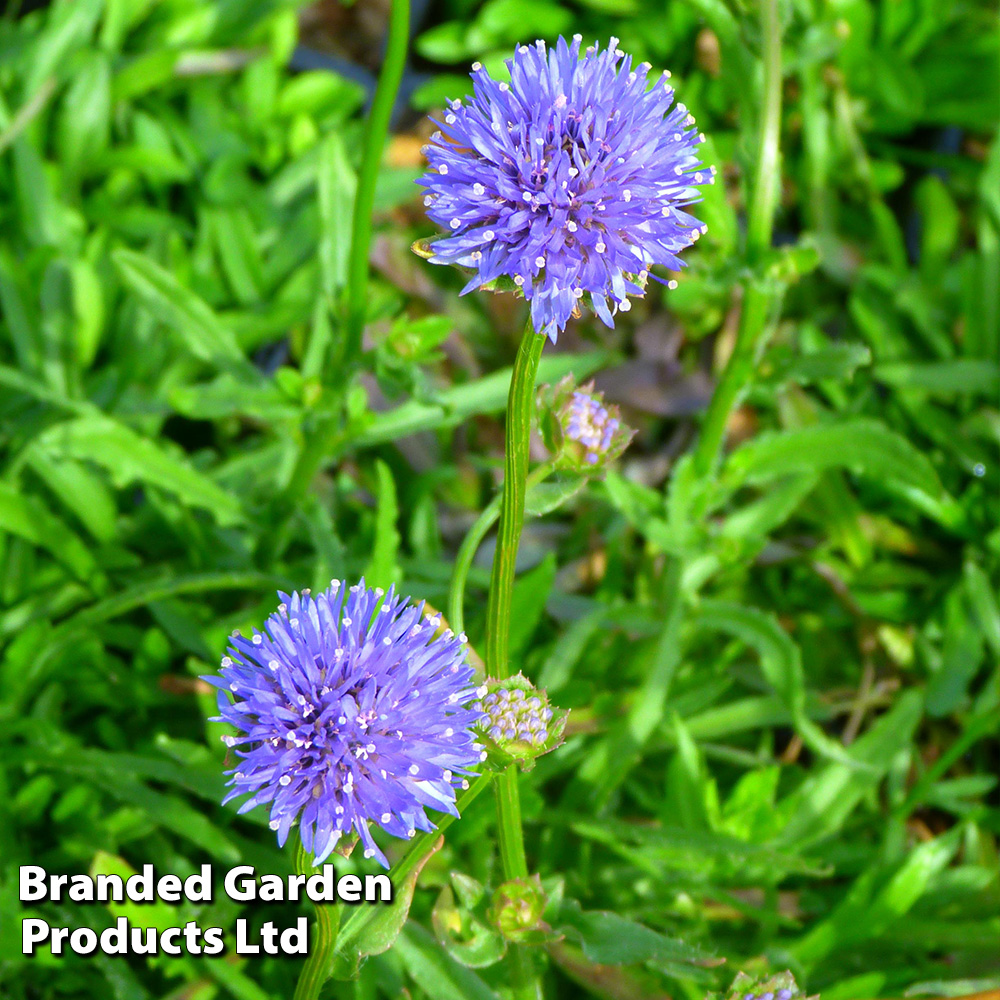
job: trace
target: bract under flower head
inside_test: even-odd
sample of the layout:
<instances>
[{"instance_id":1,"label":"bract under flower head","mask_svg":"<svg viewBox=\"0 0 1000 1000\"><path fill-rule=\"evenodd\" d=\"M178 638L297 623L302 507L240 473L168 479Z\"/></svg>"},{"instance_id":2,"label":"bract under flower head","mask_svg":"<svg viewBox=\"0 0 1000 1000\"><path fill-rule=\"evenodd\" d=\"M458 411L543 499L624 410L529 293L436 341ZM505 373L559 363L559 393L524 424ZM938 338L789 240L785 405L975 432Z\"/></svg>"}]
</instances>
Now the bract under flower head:
<instances>
[{"instance_id":1,"label":"bract under flower head","mask_svg":"<svg viewBox=\"0 0 1000 1000\"><path fill-rule=\"evenodd\" d=\"M477 63L472 70L474 95L468 102L449 101L441 127L424 150L432 170L421 179L429 216L447 232L431 244L430 261L473 270L465 291L512 279L530 302L533 328L554 340L582 303L589 304L606 325L613 326L613 314L630 308L629 295L643 295L650 266L682 267L678 254L699 237L705 228L681 208L697 199L697 185L711 182L715 169L703 170L695 150L702 137L694 130L692 118L665 81L669 73L651 85L648 63L634 67L613 37L604 51L593 45L580 58L581 35L567 43L561 36L552 50L542 42L520 46L508 63L510 83L496 81Z\"/></svg>"},{"instance_id":2,"label":"bract under flower head","mask_svg":"<svg viewBox=\"0 0 1000 1000\"><path fill-rule=\"evenodd\" d=\"M435 829L423 810L428 807L456 815L455 790L485 755L470 729L481 715L467 706L476 695L462 637L446 631L437 636L441 616L423 618L423 609L390 592L334 582L315 598L307 591L281 596L280 610L249 638L235 634L218 676L204 678L219 687L220 720L233 724L241 734L222 738L243 761L229 773L233 788L224 801L249 793L239 812L270 802L270 824L282 846L297 819L304 848L321 864L345 834L357 832L368 856L388 865L368 826L373 822L398 838Z\"/></svg>"}]
</instances>

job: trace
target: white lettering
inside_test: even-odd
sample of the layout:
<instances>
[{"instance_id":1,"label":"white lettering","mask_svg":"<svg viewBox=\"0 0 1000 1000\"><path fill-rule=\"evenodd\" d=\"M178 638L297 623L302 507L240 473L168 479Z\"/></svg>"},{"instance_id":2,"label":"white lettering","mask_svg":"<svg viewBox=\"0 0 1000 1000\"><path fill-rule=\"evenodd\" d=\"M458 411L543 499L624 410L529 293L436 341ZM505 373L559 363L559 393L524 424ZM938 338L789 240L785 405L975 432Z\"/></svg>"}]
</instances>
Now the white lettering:
<instances>
[{"instance_id":1,"label":"white lettering","mask_svg":"<svg viewBox=\"0 0 1000 1000\"><path fill-rule=\"evenodd\" d=\"M43 867L35 865L22 865L19 869L19 901L24 902L33 902L45 899L47 895L45 880L46 871Z\"/></svg>"},{"instance_id":2,"label":"white lettering","mask_svg":"<svg viewBox=\"0 0 1000 1000\"><path fill-rule=\"evenodd\" d=\"M230 899L239 902L247 902L254 901L256 893L256 884L253 878L254 870L252 866L244 865L235 867L227 873L224 883L224 890Z\"/></svg>"},{"instance_id":3,"label":"white lettering","mask_svg":"<svg viewBox=\"0 0 1000 1000\"><path fill-rule=\"evenodd\" d=\"M22 922L22 954L30 956L34 954L35 945L47 940L50 934L50 927L44 919L38 918L24 918Z\"/></svg>"}]
</instances>

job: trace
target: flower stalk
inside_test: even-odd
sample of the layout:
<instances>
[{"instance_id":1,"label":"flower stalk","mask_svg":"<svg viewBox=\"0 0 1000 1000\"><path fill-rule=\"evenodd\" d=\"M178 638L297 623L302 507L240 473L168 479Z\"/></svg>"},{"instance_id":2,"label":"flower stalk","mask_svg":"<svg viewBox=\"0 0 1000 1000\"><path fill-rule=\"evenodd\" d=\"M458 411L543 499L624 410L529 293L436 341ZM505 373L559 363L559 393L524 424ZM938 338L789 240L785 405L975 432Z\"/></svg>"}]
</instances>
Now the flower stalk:
<instances>
[{"instance_id":1,"label":"flower stalk","mask_svg":"<svg viewBox=\"0 0 1000 1000\"><path fill-rule=\"evenodd\" d=\"M336 903L330 904L316 903L316 921L308 956L297 983L293 1000L317 1000L335 955L340 921L340 908ZM309 854L299 838L296 853L296 871L300 874L309 874L313 871Z\"/></svg>"},{"instance_id":2,"label":"flower stalk","mask_svg":"<svg viewBox=\"0 0 1000 1000\"><path fill-rule=\"evenodd\" d=\"M530 433L534 403L534 386L545 337L536 334L529 318L516 358L509 390L505 429L505 471L500 506L498 534L487 605L485 660L487 676L497 678L510 677L509 648L511 606L516 560L523 524L529 462ZM498 835L504 878L508 880L528 877L523 838L517 768L515 763L497 777ZM530 956L521 946L512 946L514 997L518 1000L534 1000L539 994Z\"/></svg>"},{"instance_id":3,"label":"flower stalk","mask_svg":"<svg viewBox=\"0 0 1000 1000\"><path fill-rule=\"evenodd\" d=\"M391 0L387 48L366 127L360 172L353 210L351 240L347 279L347 326L344 356L348 366L353 365L361 351L362 335L368 298L366 291L373 220L373 211L376 182L396 98L404 71L410 30L410 0Z\"/></svg>"},{"instance_id":4,"label":"flower stalk","mask_svg":"<svg viewBox=\"0 0 1000 1000\"><path fill-rule=\"evenodd\" d=\"M760 10L763 46L764 101L747 229L746 256L751 266L757 265L771 245L780 174L780 129L782 106L781 26L777 0L761 0ZM722 449L729 414L749 384L771 311L772 293L757 280L752 280L746 285L735 345L711 401L693 457L694 467L700 478L712 474Z\"/></svg>"},{"instance_id":5,"label":"flower stalk","mask_svg":"<svg viewBox=\"0 0 1000 1000\"><path fill-rule=\"evenodd\" d=\"M457 632L464 631L464 598L468 574L478 548L498 519L500 511L502 495L498 493L483 510L463 539L455 560L449 592L448 616L449 625ZM536 468L528 475L526 483L526 492L546 479L554 470L554 465L550 462Z\"/></svg>"},{"instance_id":6,"label":"flower stalk","mask_svg":"<svg viewBox=\"0 0 1000 1000\"><path fill-rule=\"evenodd\" d=\"M502 490L497 543L492 569L487 608L485 656L487 676L504 678L510 675L509 652L510 617L516 557L523 525L529 461L530 430L534 405L534 384L545 338L536 334L529 319L515 361L508 396L505 431L505 472Z\"/></svg>"},{"instance_id":7,"label":"flower stalk","mask_svg":"<svg viewBox=\"0 0 1000 1000\"><path fill-rule=\"evenodd\" d=\"M405 65L410 27L410 0L391 0L387 49L365 129L362 158L353 207L342 335L339 356L328 370L341 373L336 382L327 386L338 403L335 411L318 416L314 425L305 430L303 444L289 480L282 493L280 511L286 519L305 495L320 468L334 460L343 446L344 408L355 365L360 357L366 308L375 187L395 102ZM273 548L261 554L269 562L276 554Z\"/></svg>"}]
</instances>

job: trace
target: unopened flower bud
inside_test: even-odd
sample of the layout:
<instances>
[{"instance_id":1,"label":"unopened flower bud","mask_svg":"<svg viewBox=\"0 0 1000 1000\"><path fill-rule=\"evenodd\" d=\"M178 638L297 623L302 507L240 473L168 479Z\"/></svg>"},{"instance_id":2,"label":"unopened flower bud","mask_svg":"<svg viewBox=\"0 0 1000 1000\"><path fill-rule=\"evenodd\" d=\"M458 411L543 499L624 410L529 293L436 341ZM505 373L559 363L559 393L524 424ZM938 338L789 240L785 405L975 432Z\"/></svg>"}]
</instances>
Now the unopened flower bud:
<instances>
[{"instance_id":1,"label":"unopened flower bud","mask_svg":"<svg viewBox=\"0 0 1000 1000\"><path fill-rule=\"evenodd\" d=\"M540 424L546 444L555 457L557 467L577 471L600 469L619 456L627 446L635 432L622 422L619 407L610 404L605 405L602 392L595 391L593 382L577 387L571 376L567 376L554 387L543 387L539 394Z\"/></svg>"},{"instance_id":2,"label":"unopened flower bud","mask_svg":"<svg viewBox=\"0 0 1000 1000\"><path fill-rule=\"evenodd\" d=\"M503 680L486 680L487 691L479 704L483 713L479 723L479 735L486 746L489 762L498 769L504 769L517 760L523 769L530 769L535 758L550 751L560 744L568 712L551 709L544 691L537 690L522 674Z\"/></svg>"},{"instance_id":3,"label":"unopened flower bud","mask_svg":"<svg viewBox=\"0 0 1000 1000\"><path fill-rule=\"evenodd\" d=\"M730 987L722 997L726 1000L818 1000L818 997L806 997L803 991L799 988L789 970L772 976L754 978L740 971ZM711 999L718 1000L720 994Z\"/></svg>"}]
</instances>

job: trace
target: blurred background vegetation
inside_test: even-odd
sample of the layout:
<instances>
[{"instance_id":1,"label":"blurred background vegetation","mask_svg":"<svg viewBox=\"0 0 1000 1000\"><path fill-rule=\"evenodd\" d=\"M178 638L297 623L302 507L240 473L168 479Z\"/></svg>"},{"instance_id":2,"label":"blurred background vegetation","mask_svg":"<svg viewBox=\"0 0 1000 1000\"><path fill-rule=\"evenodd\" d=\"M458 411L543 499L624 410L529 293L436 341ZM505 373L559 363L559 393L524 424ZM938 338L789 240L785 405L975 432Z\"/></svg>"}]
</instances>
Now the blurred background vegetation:
<instances>
[{"instance_id":1,"label":"blurred background vegetation","mask_svg":"<svg viewBox=\"0 0 1000 1000\"><path fill-rule=\"evenodd\" d=\"M573 712L567 744L540 764L524 786L529 862L555 896L549 919L566 937L547 954L549 997L698 997L736 974L789 968L828 1000L959 995L1000 988L1000 611L997 600L1000 409L1000 166L997 8L977 0L791 0L785 3L781 183L773 253L753 263L744 254L745 207L760 115L761 41L750 0L439 0L415 9L412 52L378 189L364 369L348 389L329 359L336 344L364 108L379 64L387 4L242 0L60 0L7 5L0 31L0 995L10 1000L288 997L291 961L22 957L16 866L34 862L65 873L142 866L186 875L204 861L290 872L262 818L221 808L223 752L202 673L215 669L229 631L259 623L286 590L364 574L443 607L453 551L498 484L505 382L524 312L510 296L457 296L461 278L409 255L410 241L430 234L415 185L429 112L468 90L467 65L476 58L499 72L514 43L580 31L666 69L709 140L701 149L721 175L697 211L709 226L673 293L656 289L611 331L582 320L543 359L543 380L592 374L640 433L618 469L527 526L511 643L519 666ZM424 870L410 920L391 951L370 959L343 997L492 998L503 992L497 940L456 871L496 886L492 804L483 796ZM750 388L728 423L729 454L717 475L695 476L688 452L733 338L746 283L771 289L775 326ZM223 897L202 908L40 906L51 923L105 927L119 911L142 922L232 926L237 915L292 923L293 908L241 907ZM479 641L489 545L472 571L468 632Z\"/></svg>"}]
</instances>

